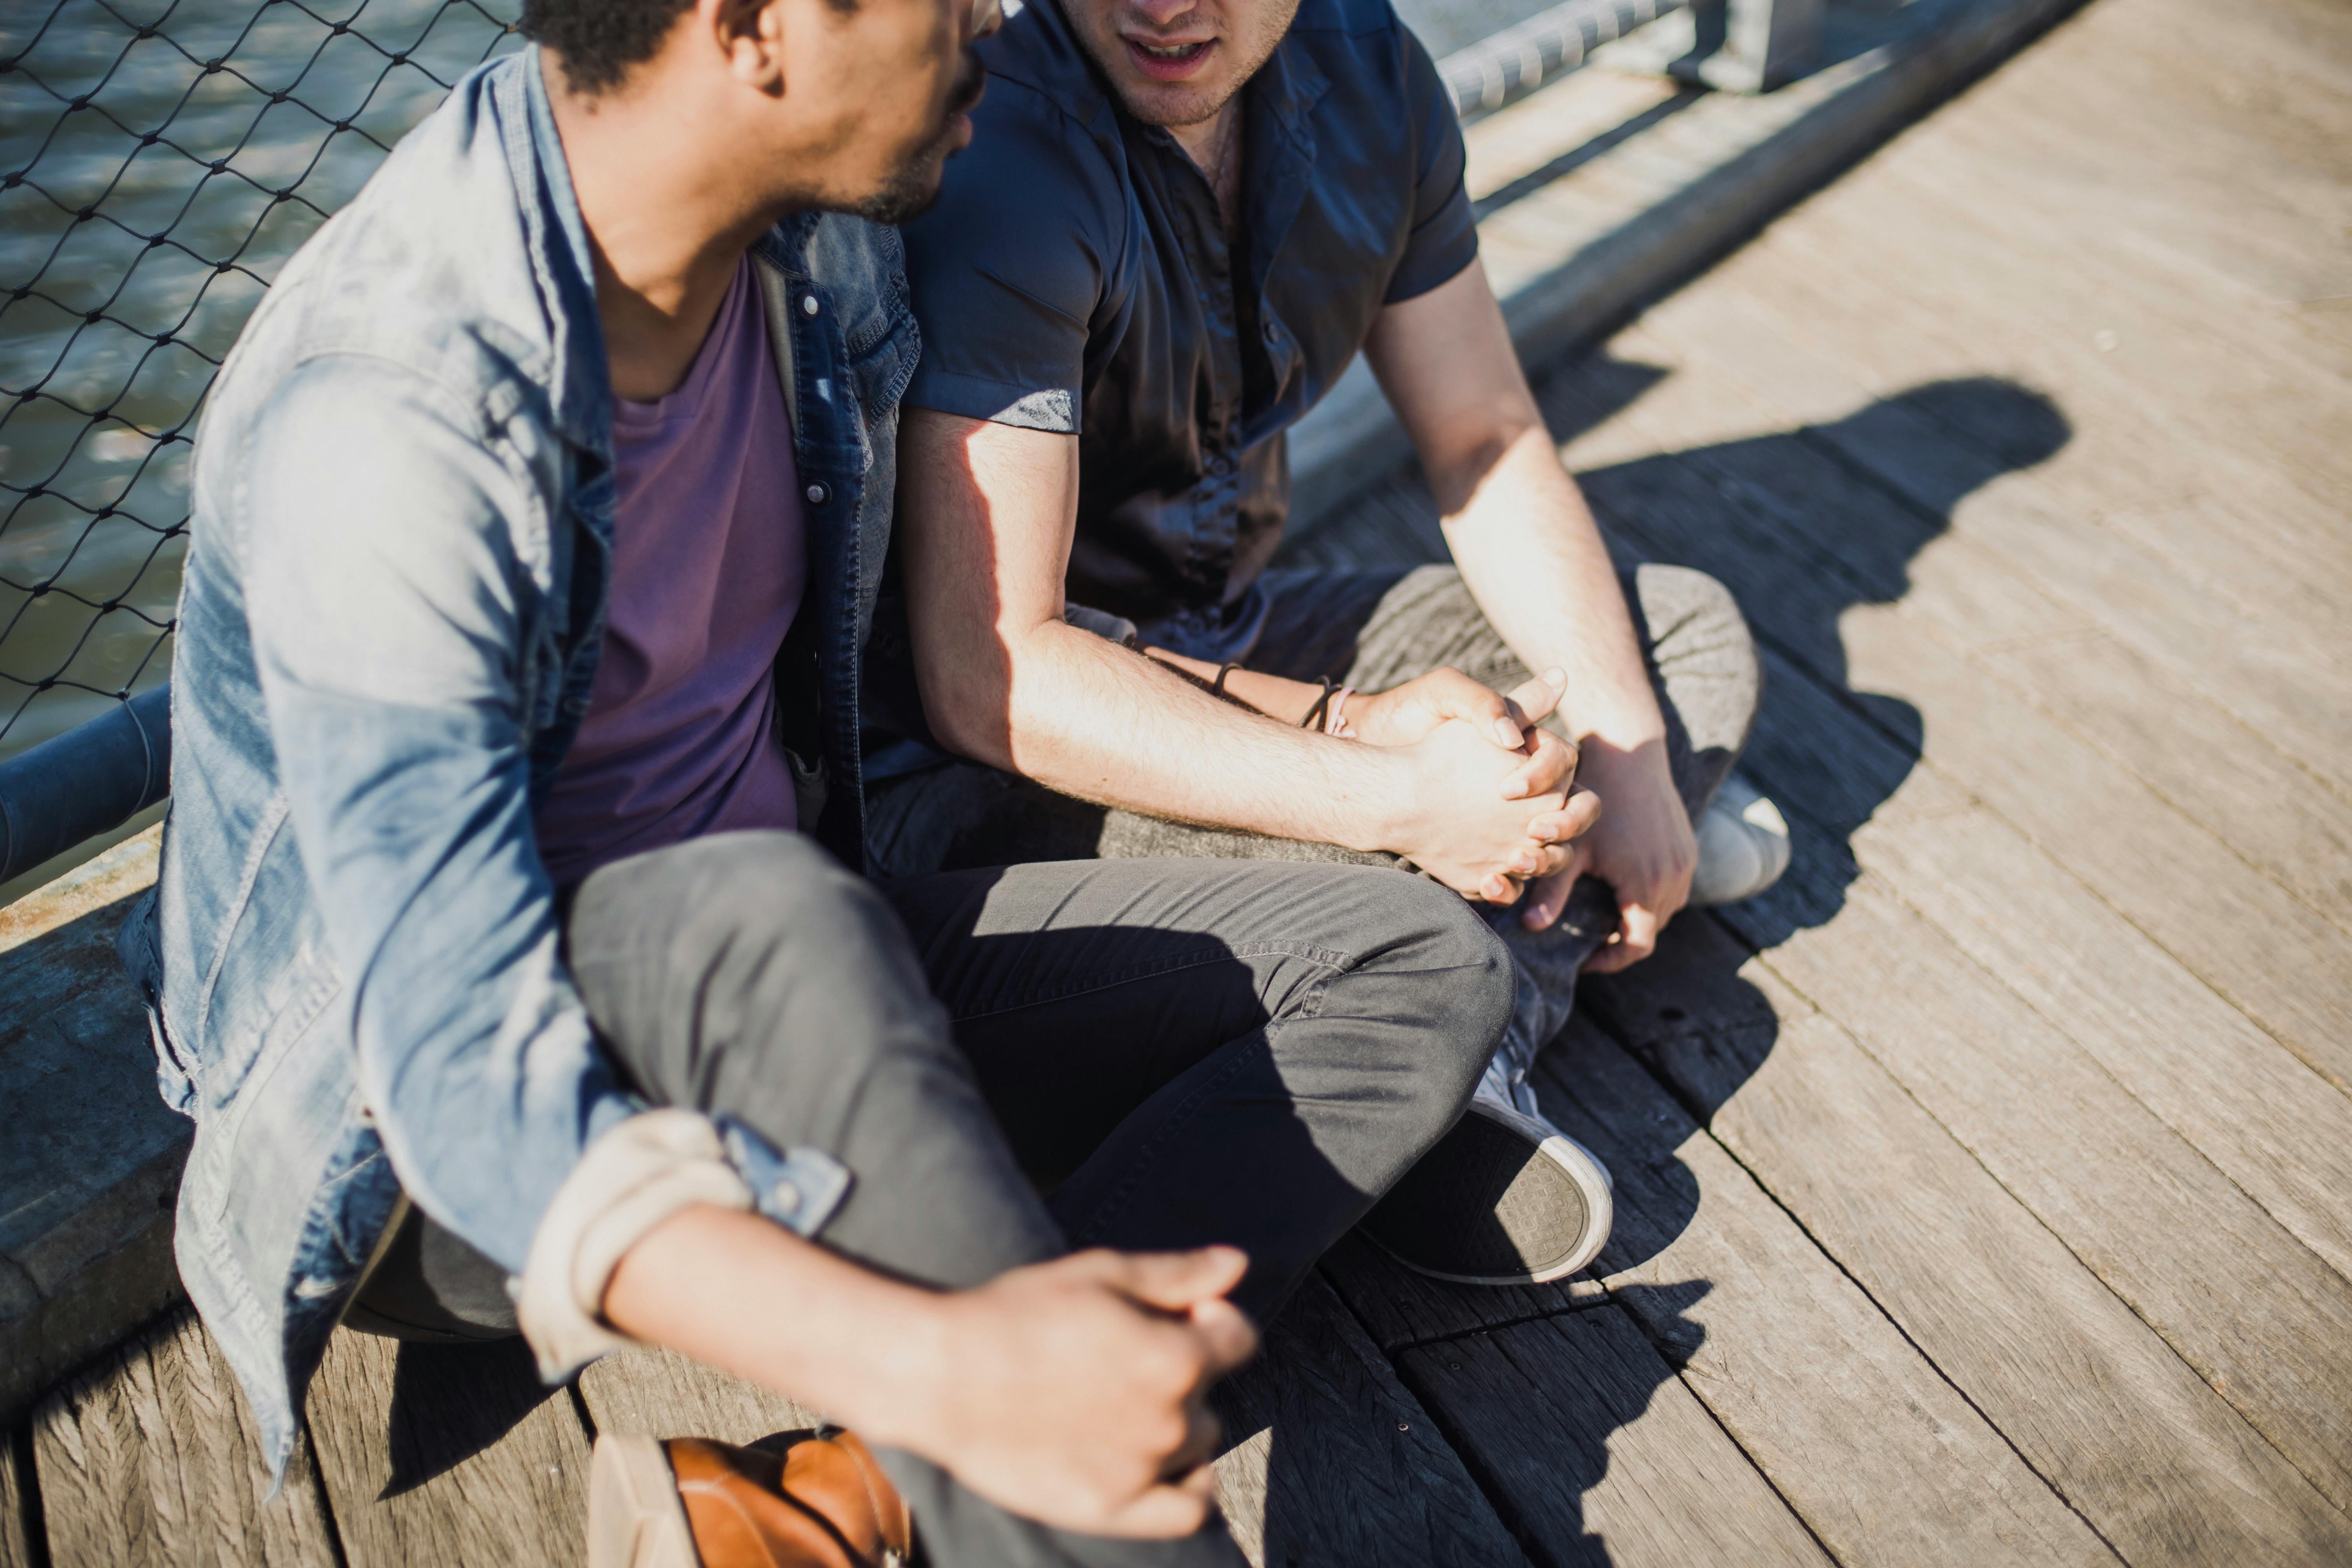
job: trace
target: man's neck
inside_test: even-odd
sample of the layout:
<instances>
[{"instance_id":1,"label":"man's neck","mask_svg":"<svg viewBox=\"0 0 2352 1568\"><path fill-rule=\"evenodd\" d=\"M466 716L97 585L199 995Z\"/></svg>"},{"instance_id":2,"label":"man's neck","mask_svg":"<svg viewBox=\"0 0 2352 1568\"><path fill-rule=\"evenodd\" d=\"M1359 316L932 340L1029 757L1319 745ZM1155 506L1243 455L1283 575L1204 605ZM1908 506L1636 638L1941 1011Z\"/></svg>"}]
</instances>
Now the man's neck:
<instances>
[{"instance_id":1,"label":"man's neck","mask_svg":"<svg viewBox=\"0 0 2352 1568\"><path fill-rule=\"evenodd\" d=\"M654 107L664 84L636 83L627 94L587 99L568 90L554 58L541 54L543 78L594 261L598 307L614 394L627 400L651 402L677 388L691 367L747 247L782 215L738 176L738 161L709 159L679 143L698 127L668 102Z\"/></svg>"},{"instance_id":2,"label":"man's neck","mask_svg":"<svg viewBox=\"0 0 2352 1568\"><path fill-rule=\"evenodd\" d=\"M1209 182L1215 195L1225 229L1230 234L1237 230L1240 207L1241 177L1244 159L1242 95L1236 92L1212 118L1191 125L1167 127L1171 133Z\"/></svg>"}]
</instances>

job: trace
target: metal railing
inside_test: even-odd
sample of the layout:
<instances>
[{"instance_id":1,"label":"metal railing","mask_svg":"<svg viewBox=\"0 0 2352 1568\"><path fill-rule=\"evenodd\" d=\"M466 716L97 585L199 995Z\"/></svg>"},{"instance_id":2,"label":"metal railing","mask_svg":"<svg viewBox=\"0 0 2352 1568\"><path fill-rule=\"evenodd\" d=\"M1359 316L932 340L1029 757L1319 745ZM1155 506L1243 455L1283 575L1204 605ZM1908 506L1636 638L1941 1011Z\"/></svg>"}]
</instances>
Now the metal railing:
<instances>
[{"instance_id":1,"label":"metal railing","mask_svg":"<svg viewBox=\"0 0 2352 1568\"><path fill-rule=\"evenodd\" d=\"M1457 112L1466 121L1496 109L1585 62L1596 48L1686 5L1689 0L1569 0L1440 60L1439 71L1454 96Z\"/></svg>"}]
</instances>

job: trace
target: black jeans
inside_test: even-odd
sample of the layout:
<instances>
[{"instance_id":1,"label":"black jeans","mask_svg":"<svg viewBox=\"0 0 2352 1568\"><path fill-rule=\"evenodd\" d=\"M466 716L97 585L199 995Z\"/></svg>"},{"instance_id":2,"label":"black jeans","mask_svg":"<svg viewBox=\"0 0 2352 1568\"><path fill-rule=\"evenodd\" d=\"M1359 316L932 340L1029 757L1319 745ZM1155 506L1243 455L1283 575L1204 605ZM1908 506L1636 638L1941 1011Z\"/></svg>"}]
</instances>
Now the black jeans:
<instances>
[{"instance_id":1,"label":"black jeans","mask_svg":"<svg viewBox=\"0 0 2352 1568\"><path fill-rule=\"evenodd\" d=\"M1506 950L1460 898L1432 883L1365 867L1209 860L1077 861L945 873L874 888L793 834L733 834L705 838L605 867L583 885L566 926L570 963L602 1040L651 1101L737 1115L777 1146L822 1147L854 1173L849 1196L817 1239L880 1270L943 1287L966 1287L1075 1246L1151 1249L1229 1242L1253 1260L1234 1300L1265 1322L1318 1258L1454 1123L1508 1019L1514 981ZM936 1563L1193 1564L1239 1561L1221 1530L1173 1543L1075 1538L1003 1513L910 1455L886 1453ZM467 1315L496 1270L462 1243L422 1221L362 1290L355 1327L483 1334L512 1322Z\"/></svg>"}]
</instances>

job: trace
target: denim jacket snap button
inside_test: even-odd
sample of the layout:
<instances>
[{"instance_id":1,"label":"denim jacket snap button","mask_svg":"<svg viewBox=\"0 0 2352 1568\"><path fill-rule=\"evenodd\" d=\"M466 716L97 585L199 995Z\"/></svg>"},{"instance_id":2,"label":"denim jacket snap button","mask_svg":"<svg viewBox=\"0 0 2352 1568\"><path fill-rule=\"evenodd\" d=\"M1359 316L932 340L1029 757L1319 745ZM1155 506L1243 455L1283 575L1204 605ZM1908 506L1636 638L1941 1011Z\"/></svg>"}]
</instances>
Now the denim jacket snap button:
<instances>
[{"instance_id":1,"label":"denim jacket snap button","mask_svg":"<svg viewBox=\"0 0 2352 1568\"><path fill-rule=\"evenodd\" d=\"M813 316L818 313L820 305L817 296L812 292L803 295L802 307L804 314Z\"/></svg>"},{"instance_id":2,"label":"denim jacket snap button","mask_svg":"<svg viewBox=\"0 0 2352 1568\"><path fill-rule=\"evenodd\" d=\"M804 494L808 502L813 505L821 505L826 500L829 491L823 483L812 483L806 489Z\"/></svg>"}]
</instances>

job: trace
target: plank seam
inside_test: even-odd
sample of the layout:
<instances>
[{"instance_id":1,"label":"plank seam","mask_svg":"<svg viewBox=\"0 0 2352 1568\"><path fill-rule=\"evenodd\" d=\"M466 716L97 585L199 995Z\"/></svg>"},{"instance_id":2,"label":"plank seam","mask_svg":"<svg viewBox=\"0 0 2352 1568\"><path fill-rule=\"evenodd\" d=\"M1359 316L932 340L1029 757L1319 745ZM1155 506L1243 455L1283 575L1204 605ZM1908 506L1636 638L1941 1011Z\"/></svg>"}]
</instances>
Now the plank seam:
<instances>
[{"instance_id":1,"label":"plank seam","mask_svg":"<svg viewBox=\"0 0 2352 1568\"><path fill-rule=\"evenodd\" d=\"M1676 1380L1689 1393L1695 1404L1754 1472L1769 1491L1780 1501L1829 1562L1843 1562L1785 1493L1780 1489L1755 1457L1738 1440L1689 1378L1684 1366L1678 1365L1666 1354L1665 1347L1653 1341L1662 1358L1672 1370ZM1625 1315L1633 1320L1636 1331L1645 1333L1639 1318L1629 1311Z\"/></svg>"},{"instance_id":2,"label":"plank seam","mask_svg":"<svg viewBox=\"0 0 2352 1568\"><path fill-rule=\"evenodd\" d=\"M2058 714L2037 702L1998 671L1948 642L1930 626L1907 621L1968 665L2003 688L2021 705L2038 713L2140 784L2184 820L2196 826L2252 871L2326 924L2349 937L2352 929L2226 839L2206 828L2199 816L2170 797L2158 782L2149 779ZM1864 485L1929 524L1948 526L1948 521L1921 507L1898 489L1821 437L1810 426L1794 432L1799 440ZM2345 798L2336 785L2320 777L2307 764L2200 689L2183 688L2181 694L2201 704L2316 786L2323 795ZM2088 612L2056 582L2026 576L1997 551L1986 550L1993 564L2012 581L2053 596L2087 616ZM2180 576L2169 564L2093 518L2091 523L2177 579ZM1969 446L1963 434L1939 425L1938 429L1957 445ZM2116 645L2138 658L2126 644Z\"/></svg>"},{"instance_id":3,"label":"plank seam","mask_svg":"<svg viewBox=\"0 0 2352 1568\"><path fill-rule=\"evenodd\" d=\"M1394 1344L1381 1346L1383 1353L1391 1356L1511 1328L1577 1315L1614 1304L1610 1297L1604 1295L1554 1309L1491 1321L1451 1331L1401 1341Z\"/></svg>"},{"instance_id":4,"label":"plank seam","mask_svg":"<svg viewBox=\"0 0 2352 1568\"><path fill-rule=\"evenodd\" d=\"M1750 627L1755 641L1779 654L1788 665L1822 689L1837 705L1851 713L1907 757L1949 783L2042 853L2052 854L2042 839L2007 816L1867 711L1843 685L1826 677L1798 649L1768 631ZM2352 1096L2352 1090L2338 1086L2288 1041L2105 895L2053 855L2052 859L2090 894L2255 1028L2302 1064L2332 1090ZM2127 767L2117 764L2119 770L2175 813L2185 829L2202 835L2251 870L2265 884L2318 917L2330 931L2352 935L2263 869L2247 862L2244 856ZM1855 580L1832 557L1801 536L1790 536L1770 507L1748 506L1748 513L1776 529L1786 542L1851 584ZM1594 503L1595 512L1608 521L1612 533L1648 545L1646 553L1654 558L1667 553L1635 522L1605 504ZM2016 696L2015 689L1992 672L1948 647L1931 628L1906 619L1905 625L1958 658L1973 672ZM2061 721L2021 697L2021 705L2032 710L2104 758L2114 760ZM1897 492L1888 491L1898 503L1916 513L1920 510ZM1742 501L1756 498L1743 492Z\"/></svg>"},{"instance_id":5,"label":"plank seam","mask_svg":"<svg viewBox=\"0 0 2352 1568\"><path fill-rule=\"evenodd\" d=\"M1756 958L1774 977L1777 981L1814 1008L1822 1016L1835 1023L1858 1049L1884 1072L1894 1088L1914 1105L1924 1116L1948 1136L2005 1196L2017 1205L2018 1208L2055 1242L2059 1247L2105 1289L2136 1321L2140 1322L2168 1352L2188 1370L2200 1385L2207 1387L2220 1401L2222 1406L2274 1453L2292 1473L2304 1481L2313 1493L2338 1513L2347 1513L2347 1510L2333 1498L2280 1447L2279 1443L2232 1398L2226 1390L2217 1387L2196 1365L2165 1331L2145 1314L2137 1305L2126 1296L2097 1268L2081 1255L2069 1240L2053 1226L2034 1205L2009 1185L1987 1163L1971 1143L1956 1130L1951 1127L1917 1096L1907 1082L1873 1049L1867 1038L1850 1026L1834 1011L1807 993L1786 974L1772 964L1768 954L1758 949L1727 921L1717 921L1730 933L1734 942L1753 954ZM1835 1257L1788 1206L1759 1177L1758 1184L1777 1205L1781 1207L1827 1257L1850 1279L1854 1278ZM1904 1335L1908 1342L1911 1337L1899 1321L1872 1297L1873 1302ZM1982 967L1973 958L1956 944L1951 944L1962 960L1982 971ZM1937 1366L1937 1373L1965 1399L1969 1397L1965 1391ZM2279 1228L2298 1247L2308 1252L2309 1248L2282 1224ZM2210 1159L2185 1138L2181 1142L2210 1165ZM1894 899L1898 904L1903 901L1888 889L1874 885L1875 889ZM2279 1222L2257 1203L2255 1208L2274 1224ZM1725 1147L1725 1152L1738 1162L1738 1157L1717 1139L1717 1147ZM2070 1045L2080 1050L2080 1044L2070 1036L2064 1036ZM2054 1482L2051 1482L2053 1490L2064 1500L2065 1494ZM2084 1522L2096 1532L2096 1527L2084 1516ZM2171 1127L2159 1117L2157 1121L2169 1131ZM2026 1461L2023 1453L2020 1450L2019 1458L2032 1468L2030 1461ZM1856 1289L1864 1289L1865 1296L1870 1293L1855 1279ZM2231 1188L2242 1192L2234 1182L2230 1182ZM1715 1136L1711 1129L1706 1130L1711 1140ZM2002 1433L2003 1441L2010 1442L2007 1435ZM2103 1543L2107 1540L2104 1534L2099 1534ZM2228 1181L2227 1173L2222 1172L2223 1180ZM1975 1402L1969 1398L1970 1406L1975 1407ZM1932 927L1942 937L1940 929ZM2017 1446L2011 1441L2011 1446L2014 1451ZM2081 1517L2081 1510L2075 1509L2076 1513ZM2074 1507L2069 1499L2068 1507ZM1991 1424L1989 1414L1985 1418ZM1903 904L1903 908L1909 909L1908 904ZM2111 1542L2109 1550L2115 1550ZM1747 1169L1743 1162L1742 1169Z\"/></svg>"},{"instance_id":6,"label":"plank seam","mask_svg":"<svg viewBox=\"0 0 2352 1568\"><path fill-rule=\"evenodd\" d=\"M1510 1503L1507 1493L1476 1459L1461 1435L1449 1422L1440 1407L1373 1333L1318 1262L1317 1271L1339 1310L1354 1322L1370 1347L1387 1363L1392 1374L1412 1395L1502 1526L1520 1550L1526 1561L1541 1568L1555 1568L1553 1558L1536 1550L1536 1540L1527 1523Z\"/></svg>"},{"instance_id":7,"label":"plank seam","mask_svg":"<svg viewBox=\"0 0 2352 1568\"><path fill-rule=\"evenodd\" d=\"M1600 1020L1594 1019L1595 1026L1624 1052L1658 1088L1690 1114L1703 1134L1724 1153L1790 1222L1824 1259L1847 1280L1919 1357L1925 1365L1958 1396L2012 1453L2027 1472L2043 1483L2063 1506L2074 1515L2102 1545L2121 1563L2128 1562L2107 1536L2084 1511L2059 1483L2044 1473L1960 1384L1953 1378L1911 1333L1903 1323L1843 1261L1773 1188L1711 1129L1709 1119L1683 1100L1674 1085L1661 1077L1634 1045ZM1757 951L1739 932L1710 913L1707 917L1727 931L1737 944L1752 953ZM1712 1408L1697 1385L1684 1378L1685 1384L1712 1415ZM1681 1379L1684 1369L1662 1344L1659 1352ZM1896 1089L1908 1096L1909 1091L1900 1079L1894 1079ZM1960 1146L1973 1161L1977 1155L1964 1142ZM1885 1070L1874 1055L1871 1059ZM1801 1522L1804 1522L1802 1513L1797 1513ZM1835 1016L1822 1009L1824 1016ZM2042 1223L2038 1215L2033 1216L2037 1223Z\"/></svg>"},{"instance_id":8,"label":"plank seam","mask_svg":"<svg viewBox=\"0 0 2352 1568\"><path fill-rule=\"evenodd\" d=\"M1960 791L1971 804L2005 826L2036 852L2043 856L2061 875L2070 880L2173 963L2186 976L2242 1019L2316 1081L2323 1089L2341 1093L2352 1093L2339 1087L2298 1050L2197 969L2187 959L2148 930L2097 887L2058 858L2033 833L1974 792L1965 779L1958 778L1872 714L1842 683L1826 678L1796 648L1767 631L1750 629L1757 641L1777 652L1788 666L1831 701L1888 742L1896 751ZM2163 791L2055 714L2033 701L1998 673L1945 642L1933 626L1906 619L1905 625L1951 654L1972 671L2008 692L2022 707L2031 710L2106 760L2127 777L2138 783L2185 822L2204 834L2268 885L2284 894L2336 931L2344 929L2324 911L2316 909L2230 844L2209 831L2197 817L2170 798ZM1825 442L1819 447L1832 460L1898 505L1930 521L1933 515L1913 503L1897 489L1882 483L1850 462ZM2097 1058L2057 1019L2051 1018L2002 981L2000 987L2072 1041L2095 1062ZM1784 808L1793 810L1832 839L1843 840L1851 836L1813 815L1804 805L1783 802ZM2110 1073L2111 1080L2194 1149L2198 1146L2176 1127ZM1643 537L1639 530L1612 510L1605 513L1621 531L1633 537ZM1752 512L1778 528L1779 521L1768 509L1757 508ZM1801 538L1794 542L1811 552L1811 542ZM2200 1157L2212 1163L2200 1148L2197 1150ZM1930 920L1927 922L1940 931L1944 929ZM2200 701L2208 700L2193 691L2190 695ZM1742 945L1756 951L1742 938ZM2232 1179L2230 1184L2243 1191ZM1912 906L1898 898L1907 910ZM2273 1221L2284 1225L2273 1214Z\"/></svg>"},{"instance_id":9,"label":"plank seam","mask_svg":"<svg viewBox=\"0 0 2352 1568\"><path fill-rule=\"evenodd\" d=\"M31 1568L53 1568L46 1517L38 1485L37 1468L34 1459L32 1426L27 1420L6 1434L6 1453L0 1455L0 1461L10 1465L16 1473L20 1523Z\"/></svg>"},{"instance_id":10,"label":"plank seam","mask_svg":"<svg viewBox=\"0 0 2352 1568\"><path fill-rule=\"evenodd\" d=\"M582 1426L592 1451L600 1433L599 1426L586 1400L576 1376L564 1385L576 1416Z\"/></svg>"},{"instance_id":11,"label":"plank seam","mask_svg":"<svg viewBox=\"0 0 2352 1568\"><path fill-rule=\"evenodd\" d=\"M300 1440L310 1454L309 1482L326 1528L324 1533L331 1552L333 1568L351 1568L348 1549L342 1538L342 1530L326 1483L320 1448L306 1411L299 1415Z\"/></svg>"}]
</instances>

